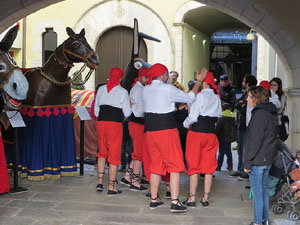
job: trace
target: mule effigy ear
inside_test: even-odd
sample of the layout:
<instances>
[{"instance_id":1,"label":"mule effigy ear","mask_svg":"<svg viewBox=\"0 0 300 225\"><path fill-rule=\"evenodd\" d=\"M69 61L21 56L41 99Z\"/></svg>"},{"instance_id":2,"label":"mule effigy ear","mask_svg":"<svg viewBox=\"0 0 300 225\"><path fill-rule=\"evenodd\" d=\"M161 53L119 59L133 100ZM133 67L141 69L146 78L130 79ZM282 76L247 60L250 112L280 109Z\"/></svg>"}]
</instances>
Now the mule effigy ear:
<instances>
[{"instance_id":1,"label":"mule effigy ear","mask_svg":"<svg viewBox=\"0 0 300 225\"><path fill-rule=\"evenodd\" d=\"M68 28L67 26L66 31L70 38L71 37L72 39L76 39L76 35L74 31L69 27Z\"/></svg>"},{"instance_id":2,"label":"mule effigy ear","mask_svg":"<svg viewBox=\"0 0 300 225\"><path fill-rule=\"evenodd\" d=\"M3 38L0 43L0 50L4 51L8 51L11 47L12 46L15 39L17 35L19 26L20 25L16 25L10 29Z\"/></svg>"},{"instance_id":3,"label":"mule effigy ear","mask_svg":"<svg viewBox=\"0 0 300 225\"><path fill-rule=\"evenodd\" d=\"M83 28L79 34L79 36L83 38L85 35L85 29Z\"/></svg>"}]
</instances>

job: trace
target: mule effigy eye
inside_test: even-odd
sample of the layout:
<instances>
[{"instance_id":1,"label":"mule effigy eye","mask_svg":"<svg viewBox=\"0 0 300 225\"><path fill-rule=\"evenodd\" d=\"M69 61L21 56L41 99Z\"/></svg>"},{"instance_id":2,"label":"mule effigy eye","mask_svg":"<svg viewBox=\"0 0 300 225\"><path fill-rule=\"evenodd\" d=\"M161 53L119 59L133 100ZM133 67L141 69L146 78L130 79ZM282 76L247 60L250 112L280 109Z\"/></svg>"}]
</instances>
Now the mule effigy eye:
<instances>
[{"instance_id":1,"label":"mule effigy eye","mask_svg":"<svg viewBox=\"0 0 300 225\"><path fill-rule=\"evenodd\" d=\"M74 47L72 48L78 48L80 44L79 42L74 42L72 46Z\"/></svg>"},{"instance_id":2,"label":"mule effigy eye","mask_svg":"<svg viewBox=\"0 0 300 225\"><path fill-rule=\"evenodd\" d=\"M5 65L1 64L0 65L0 71L5 69L6 68Z\"/></svg>"}]
</instances>

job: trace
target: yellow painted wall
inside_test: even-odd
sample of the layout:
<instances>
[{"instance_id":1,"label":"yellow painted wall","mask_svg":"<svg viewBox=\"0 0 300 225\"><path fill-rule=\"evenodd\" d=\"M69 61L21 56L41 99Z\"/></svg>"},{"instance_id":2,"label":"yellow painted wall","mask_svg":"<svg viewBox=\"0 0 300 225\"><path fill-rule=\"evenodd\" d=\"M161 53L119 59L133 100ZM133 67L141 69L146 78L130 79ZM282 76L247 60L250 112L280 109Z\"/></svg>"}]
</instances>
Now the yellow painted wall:
<instances>
[{"instance_id":1,"label":"yellow painted wall","mask_svg":"<svg viewBox=\"0 0 300 225\"><path fill-rule=\"evenodd\" d=\"M42 33L45 32L45 27L52 27L55 23L54 31L57 32L58 38L58 45L62 43L67 37L65 29L68 26L72 28L80 18L85 13L91 8L103 3L109 2L110 1L88 0L83 1L81 0L66 0L40 10L27 17L26 52L26 67L30 67L41 66L41 59L42 55L41 48ZM190 0L174 0L170 1L160 0L110 0L113 1L118 1L122 2L127 1L143 4L150 8L162 18L162 19L169 27L170 30L173 25L175 14L179 7ZM109 16L109 11L108 14L102 16ZM88 27L86 27L87 33L88 31Z\"/></svg>"},{"instance_id":2,"label":"yellow painted wall","mask_svg":"<svg viewBox=\"0 0 300 225\"><path fill-rule=\"evenodd\" d=\"M186 88L189 80L193 80L194 78L194 72L198 70L200 70L204 67L209 68L209 56L210 48L209 50L210 43L210 39L205 35L198 32L194 29L188 25L184 25L183 30L183 83Z\"/></svg>"}]
</instances>

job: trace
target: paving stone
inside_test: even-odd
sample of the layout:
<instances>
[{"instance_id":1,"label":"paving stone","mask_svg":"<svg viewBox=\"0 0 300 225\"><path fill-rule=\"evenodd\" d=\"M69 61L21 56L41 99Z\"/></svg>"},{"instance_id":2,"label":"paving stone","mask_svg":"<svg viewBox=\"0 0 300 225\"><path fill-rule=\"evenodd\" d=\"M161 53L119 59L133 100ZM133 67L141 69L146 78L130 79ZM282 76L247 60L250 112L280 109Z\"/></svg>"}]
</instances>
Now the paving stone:
<instances>
[{"instance_id":1,"label":"paving stone","mask_svg":"<svg viewBox=\"0 0 300 225\"><path fill-rule=\"evenodd\" d=\"M31 225L35 222L34 221L33 219L28 219L12 217L4 217L0 216L0 225Z\"/></svg>"},{"instance_id":2,"label":"paving stone","mask_svg":"<svg viewBox=\"0 0 300 225\"><path fill-rule=\"evenodd\" d=\"M55 207L55 210L62 211L66 210L77 211L86 211L90 212L93 211L98 212L117 213L122 214L127 213L129 214L133 212L139 213L140 211L140 206L131 206L125 205L127 206L122 206L122 204L93 204L85 202L79 203L78 201L75 205L73 202L64 202Z\"/></svg>"},{"instance_id":3,"label":"paving stone","mask_svg":"<svg viewBox=\"0 0 300 225\"><path fill-rule=\"evenodd\" d=\"M8 207L23 208L30 208L47 209L53 208L53 207L58 204L54 202L44 201L40 201L22 200L13 200L12 202L8 204Z\"/></svg>"},{"instance_id":4,"label":"paving stone","mask_svg":"<svg viewBox=\"0 0 300 225\"><path fill-rule=\"evenodd\" d=\"M116 186L123 191L123 194L111 197L107 195L108 178L106 174L104 180L104 192L96 192L97 178L97 171L88 172L82 177L63 177L58 180L54 180L46 179L45 181L35 182L29 181L25 179L21 179L21 186L29 188L28 192L13 194L0 195L0 225L4 224L47 225L96 225L100 224L111 225L129 225L136 224L140 225L144 224L153 225L161 224L198 225L248 225L253 219L253 215L252 200L248 198L249 191L243 187L250 182L241 182L236 179L228 178L228 174L233 173L226 170L226 165L222 165L225 171L216 172L212 187L210 198L210 208L204 209L199 202L203 194L203 178L199 177L196 198L197 207L194 209L189 209L187 213L175 214L170 212L170 200L165 199L166 186L162 181L159 190L159 194L165 203L162 207L153 210L149 209L149 198L145 197L146 192L134 192L129 190L129 188L122 185ZM295 225L295 223L286 219L286 210L281 215L275 215L270 209L270 216L272 224L277 225ZM180 195L180 200L184 202L189 191L189 176L183 173L181 176ZM270 206L277 201L281 194L270 199ZM234 168L236 168L237 156L237 152L234 150ZM124 176L124 173L118 173L118 181ZM297 208L300 212L300 203Z\"/></svg>"},{"instance_id":5,"label":"paving stone","mask_svg":"<svg viewBox=\"0 0 300 225\"><path fill-rule=\"evenodd\" d=\"M95 223L87 221L83 222L69 221L62 221L46 220L39 220L32 224L33 225L97 225L100 223Z\"/></svg>"},{"instance_id":6,"label":"paving stone","mask_svg":"<svg viewBox=\"0 0 300 225\"><path fill-rule=\"evenodd\" d=\"M22 209L18 208L12 208L2 207L0 211L0 217L13 217L17 215Z\"/></svg>"},{"instance_id":7,"label":"paving stone","mask_svg":"<svg viewBox=\"0 0 300 225\"><path fill-rule=\"evenodd\" d=\"M0 196L0 208L5 207L7 207L5 206L9 204L9 203L13 201L12 199L2 198Z\"/></svg>"},{"instance_id":8,"label":"paving stone","mask_svg":"<svg viewBox=\"0 0 300 225\"><path fill-rule=\"evenodd\" d=\"M11 193L3 195L0 196L0 199L3 199L1 198L6 199L29 199L33 197L33 196L37 194L33 192L31 192L30 190L26 192L14 193L13 194Z\"/></svg>"},{"instance_id":9,"label":"paving stone","mask_svg":"<svg viewBox=\"0 0 300 225\"><path fill-rule=\"evenodd\" d=\"M41 209L37 209L33 208L34 209L28 208L30 209L25 208L20 211L17 215L17 217L21 217L33 219L41 219L41 218L50 220L59 221L71 221L84 222L86 219L86 212L75 211L77 212L70 211L48 210L50 209L45 210Z\"/></svg>"},{"instance_id":10,"label":"paving stone","mask_svg":"<svg viewBox=\"0 0 300 225\"><path fill-rule=\"evenodd\" d=\"M30 189L30 191L35 192L47 192L62 193L69 192L70 190L70 189L64 186L52 185L51 186L49 185L40 184L37 184L33 185Z\"/></svg>"},{"instance_id":11,"label":"paving stone","mask_svg":"<svg viewBox=\"0 0 300 225\"><path fill-rule=\"evenodd\" d=\"M104 214L102 213L89 213L89 220L95 222L99 221L106 222L122 223L135 224L180 224L184 223L184 219L183 217L179 218L178 215L170 215L162 217L161 216L157 216L146 214L139 214L132 212L132 214L130 214L125 217L124 216L117 213Z\"/></svg>"},{"instance_id":12,"label":"paving stone","mask_svg":"<svg viewBox=\"0 0 300 225\"><path fill-rule=\"evenodd\" d=\"M244 219L236 218L228 218L224 217L220 219L220 218L196 216L192 218L193 220L191 224L194 225L200 225L198 224L205 225L228 225L249 225L251 221L252 220L248 221Z\"/></svg>"}]
</instances>

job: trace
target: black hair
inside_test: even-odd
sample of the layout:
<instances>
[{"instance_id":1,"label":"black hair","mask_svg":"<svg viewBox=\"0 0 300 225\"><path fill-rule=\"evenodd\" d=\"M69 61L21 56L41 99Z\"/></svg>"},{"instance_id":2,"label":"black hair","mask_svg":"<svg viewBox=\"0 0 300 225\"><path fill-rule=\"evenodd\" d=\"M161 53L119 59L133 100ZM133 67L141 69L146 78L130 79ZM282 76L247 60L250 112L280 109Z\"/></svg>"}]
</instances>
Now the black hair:
<instances>
[{"instance_id":1,"label":"black hair","mask_svg":"<svg viewBox=\"0 0 300 225\"><path fill-rule=\"evenodd\" d=\"M215 89L209 84L208 84L211 90L212 88L215 94L218 94L216 89Z\"/></svg>"},{"instance_id":2,"label":"black hair","mask_svg":"<svg viewBox=\"0 0 300 225\"><path fill-rule=\"evenodd\" d=\"M280 78L276 77L275 77L270 81L270 85L272 81L276 82L278 86L278 88L276 92L277 96L278 95L280 101L283 94L284 96L284 93L282 89L282 80Z\"/></svg>"},{"instance_id":3,"label":"black hair","mask_svg":"<svg viewBox=\"0 0 300 225\"><path fill-rule=\"evenodd\" d=\"M228 110L230 110L230 104L228 103L223 103L222 105L222 109L223 111Z\"/></svg>"},{"instance_id":4,"label":"black hair","mask_svg":"<svg viewBox=\"0 0 300 225\"><path fill-rule=\"evenodd\" d=\"M176 71L170 71L170 73L176 73L177 75L177 77L179 77L179 73Z\"/></svg>"},{"instance_id":5,"label":"black hair","mask_svg":"<svg viewBox=\"0 0 300 225\"><path fill-rule=\"evenodd\" d=\"M244 78L246 84L249 84L250 87L256 86L257 84L257 78L256 80L255 76L248 74L246 74Z\"/></svg>"},{"instance_id":6,"label":"black hair","mask_svg":"<svg viewBox=\"0 0 300 225\"><path fill-rule=\"evenodd\" d=\"M188 83L188 86L189 90L192 90L196 82L194 80L190 80Z\"/></svg>"}]
</instances>

